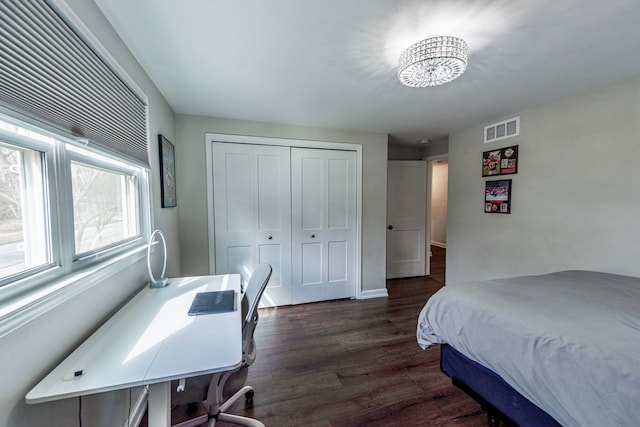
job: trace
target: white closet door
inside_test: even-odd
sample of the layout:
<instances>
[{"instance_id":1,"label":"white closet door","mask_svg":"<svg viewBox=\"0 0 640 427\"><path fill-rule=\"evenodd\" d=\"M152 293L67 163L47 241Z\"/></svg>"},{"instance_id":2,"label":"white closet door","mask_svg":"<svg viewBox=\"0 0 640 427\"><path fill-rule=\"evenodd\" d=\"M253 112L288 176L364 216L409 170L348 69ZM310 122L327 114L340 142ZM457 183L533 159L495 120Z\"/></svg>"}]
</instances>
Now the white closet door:
<instances>
[{"instance_id":1,"label":"white closet door","mask_svg":"<svg viewBox=\"0 0 640 427\"><path fill-rule=\"evenodd\" d=\"M292 148L291 152L292 200L292 259L293 303L301 303L351 297L355 296L356 189L356 152L331 150Z\"/></svg>"},{"instance_id":2,"label":"white closet door","mask_svg":"<svg viewBox=\"0 0 640 427\"><path fill-rule=\"evenodd\" d=\"M225 143L216 142L213 149L214 163L213 172L216 267L216 273L240 273L245 285L254 267L260 263L269 263L273 268L273 273L263 296L262 305L270 306L291 304L291 224L290 147Z\"/></svg>"}]
</instances>

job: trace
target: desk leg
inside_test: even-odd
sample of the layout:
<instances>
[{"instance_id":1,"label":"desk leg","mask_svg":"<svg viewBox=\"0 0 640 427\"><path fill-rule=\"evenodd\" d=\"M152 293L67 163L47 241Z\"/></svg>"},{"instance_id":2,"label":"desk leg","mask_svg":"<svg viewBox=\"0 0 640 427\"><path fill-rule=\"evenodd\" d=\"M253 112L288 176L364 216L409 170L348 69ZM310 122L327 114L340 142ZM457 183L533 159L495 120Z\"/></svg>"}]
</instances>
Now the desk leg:
<instances>
[{"instance_id":1,"label":"desk leg","mask_svg":"<svg viewBox=\"0 0 640 427\"><path fill-rule=\"evenodd\" d=\"M149 385L148 417L149 423L149 427L171 427L171 394L170 389L171 381L167 382L154 384Z\"/></svg>"}]
</instances>

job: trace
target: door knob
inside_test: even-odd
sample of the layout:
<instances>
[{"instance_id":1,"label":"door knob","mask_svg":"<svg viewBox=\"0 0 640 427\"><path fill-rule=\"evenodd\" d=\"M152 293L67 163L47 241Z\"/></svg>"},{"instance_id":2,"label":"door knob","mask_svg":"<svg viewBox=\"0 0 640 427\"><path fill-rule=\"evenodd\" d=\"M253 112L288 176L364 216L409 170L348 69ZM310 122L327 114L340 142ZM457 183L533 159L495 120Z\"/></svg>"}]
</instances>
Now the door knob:
<instances>
[{"instance_id":1,"label":"door knob","mask_svg":"<svg viewBox=\"0 0 640 427\"><path fill-rule=\"evenodd\" d=\"M387 228L390 230L394 229L393 228L392 224L391 226L390 224Z\"/></svg>"},{"instance_id":2,"label":"door knob","mask_svg":"<svg viewBox=\"0 0 640 427\"><path fill-rule=\"evenodd\" d=\"M273 237L272 236L268 236L268 240L272 240Z\"/></svg>"}]
</instances>

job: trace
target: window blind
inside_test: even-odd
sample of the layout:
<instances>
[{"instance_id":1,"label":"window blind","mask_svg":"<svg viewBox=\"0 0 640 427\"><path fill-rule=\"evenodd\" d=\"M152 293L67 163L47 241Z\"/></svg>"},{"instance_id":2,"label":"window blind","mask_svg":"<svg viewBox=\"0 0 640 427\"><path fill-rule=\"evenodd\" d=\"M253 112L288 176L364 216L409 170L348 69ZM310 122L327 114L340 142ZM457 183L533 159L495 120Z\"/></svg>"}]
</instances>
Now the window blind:
<instances>
[{"instance_id":1,"label":"window blind","mask_svg":"<svg viewBox=\"0 0 640 427\"><path fill-rule=\"evenodd\" d=\"M149 165L147 129L147 105L118 76L44 0L13 0L0 2L0 105L48 124L80 138L86 139L108 150Z\"/></svg>"}]
</instances>

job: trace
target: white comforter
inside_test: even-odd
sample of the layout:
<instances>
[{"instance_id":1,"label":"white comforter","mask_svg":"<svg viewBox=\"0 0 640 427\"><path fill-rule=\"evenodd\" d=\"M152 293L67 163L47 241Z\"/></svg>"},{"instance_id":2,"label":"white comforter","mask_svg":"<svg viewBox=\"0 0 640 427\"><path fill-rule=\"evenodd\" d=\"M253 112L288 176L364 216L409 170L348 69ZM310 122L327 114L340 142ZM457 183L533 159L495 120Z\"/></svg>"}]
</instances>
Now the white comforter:
<instances>
[{"instance_id":1,"label":"white comforter","mask_svg":"<svg viewBox=\"0 0 640 427\"><path fill-rule=\"evenodd\" d=\"M551 274L485 281L445 286L430 298L420 314L417 331L418 342L424 349L435 343L448 343L463 354L499 374L506 382L565 426L640 426L640 279L602 273L582 271L567 271Z\"/></svg>"}]
</instances>

